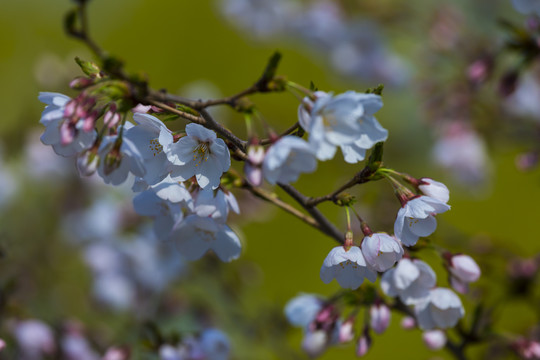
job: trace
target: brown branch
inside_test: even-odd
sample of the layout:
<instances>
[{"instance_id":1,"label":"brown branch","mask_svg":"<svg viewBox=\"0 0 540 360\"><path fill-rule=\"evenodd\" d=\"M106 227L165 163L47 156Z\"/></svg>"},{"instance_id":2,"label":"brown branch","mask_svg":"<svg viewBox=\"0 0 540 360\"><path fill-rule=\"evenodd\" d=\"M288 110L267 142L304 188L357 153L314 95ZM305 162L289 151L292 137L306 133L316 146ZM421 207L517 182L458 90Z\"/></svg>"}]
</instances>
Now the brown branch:
<instances>
[{"instance_id":1,"label":"brown branch","mask_svg":"<svg viewBox=\"0 0 540 360\"><path fill-rule=\"evenodd\" d=\"M287 193L298 203L318 222L320 226L320 230L327 235L333 238L341 244L344 244L345 234L338 229L314 206L309 205L308 202L309 198L304 195L291 185L281 184L277 184Z\"/></svg>"}]
</instances>

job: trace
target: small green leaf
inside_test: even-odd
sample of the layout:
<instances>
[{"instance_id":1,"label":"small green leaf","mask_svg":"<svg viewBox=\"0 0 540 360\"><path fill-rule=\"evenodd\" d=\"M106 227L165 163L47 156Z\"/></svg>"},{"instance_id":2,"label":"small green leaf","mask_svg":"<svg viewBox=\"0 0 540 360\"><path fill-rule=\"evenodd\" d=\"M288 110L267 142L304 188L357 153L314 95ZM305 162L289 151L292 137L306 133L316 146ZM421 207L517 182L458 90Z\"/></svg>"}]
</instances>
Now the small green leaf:
<instances>
[{"instance_id":1,"label":"small green leaf","mask_svg":"<svg viewBox=\"0 0 540 360\"><path fill-rule=\"evenodd\" d=\"M79 57L75 57L75 60L85 74L93 78L101 78L100 74L101 70L98 65L93 62L83 60Z\"/></svg>"}]
</instances>

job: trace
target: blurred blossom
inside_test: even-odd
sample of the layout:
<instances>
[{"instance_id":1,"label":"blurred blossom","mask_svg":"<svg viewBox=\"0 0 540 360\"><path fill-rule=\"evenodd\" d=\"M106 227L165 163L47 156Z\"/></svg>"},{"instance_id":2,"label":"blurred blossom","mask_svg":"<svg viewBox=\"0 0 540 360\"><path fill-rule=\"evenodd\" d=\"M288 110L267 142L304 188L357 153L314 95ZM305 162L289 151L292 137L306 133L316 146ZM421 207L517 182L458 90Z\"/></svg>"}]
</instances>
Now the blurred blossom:
<instances>
[{"instance_id":1,"label":"blurred blossom","mask_svg":"<svg viewBox=\"0 0 540 360\"><path fill-rule=\"evenodd\" d=\"M424 301L430 294L430 289L434 287L436 283L436 275L429 265L422 261L417 259L412 260L405 258L399 261L396 267L389 270L384 273L381 279L381 288L385 294L392 297L399 296L402 302L409 305Z\"/></svg>"},{"instance_id":2,"label":"blurred blossom","mask_svg":"<svg viewBox=\"0 0 540 360\"><path fill-rule=\"evenodd\" d=\"M104 355L102 360L128 360L132 357L130 357L130 353L128 349L120 347L110 347Z\"/></svg>"},{"instance_id":3,"label":"blurred blossom","mask_svg":"<svg viewBox=\"0 0 540 360\"><path fill-rule=\"evenodd\" d=\"M522 116L528 116L540 123L540 100L540 84L538 80L538 74L535 72L529 72L522 75L513 93L504 99L506 107L514 114Z\"/></svg>"},{"instance_id":4,"label":"blurred blossom","mask_svg":"<svg viewBox=\"0 0 540 360\"><path fill-rule=\"evenodd\" d=\"M525 359L540 359L540 342L523 338L518 338L520 339L515 340L511 345L513 349L515 349L520 356Z\"/></svg>"},{"instance_id":5,"label":"blurred blossom","mask_svg":"<svg viewBox=\"0 0 540 360\"><path fill-rule=\"evenodd\" d=\"M429 291L429 296L425 298L415 305L415 312L419 327L423 330L430 330L434 328L446 329L455 326L459 320L459 319L463 317L465 312L460 299L456 294L449 289L443 288L434 288Z\"/></svg>"},{"instance_id":6,"label":"blurred blossom","mask_svg":"<svg viewBox=\"0 0 540 360\"><path fill-rule=\"evenodd\" d=\"M371 346L371 344L372 340L367 331L364 332L364 333L358 340L356 348L356 356L358 357L362 357L367 354Z\"/></svg>"},{"instance_id":7,"label":"blurred blossom","mask_svg":"<svg viewBox=\"0 0 540 360\"><path fill-rule=\"evenodd\" d=\"M60 345L63 353L67 360L96 360L100 359L97 353L91 348L90 344L81 331L82 330L71 326L63 336L60 341Z\"/></svg>"},{"instance_id":8,"label":"blurred blossom","mask_svg":"<svg viewBox=\"0 0 540 360\"><path fill-rule=\"evenodd\" d=\"M431 350L439 350L445 346L446 342L446 335L443 331L439 330L429 330L431 331L426 331L422 333L422 338L426 346Z\"/></svg>"},{"instance_id":9,"label":"blurred blossom","mask_svg":"<svg viewBox=\"0 0 540 360\"><path fill-rule=\"evenodd\" d=\"M361 249L357 246L353 246L348 249L344 246L339 246L332 249L327 256L324 261L320 271L320 277L323 282L328 284L335 278L342 288L356 290L363 282L365 278L371 282L375 282L377 278L377 273L368 266L362 253Z\"/></svg>"},{"instance_id":10,"label":"blurred blossom","mask_svg":"<svg viewBox=\"0 0 540 360\"><path fill-rule=\"evenodd\" d=\"M370 307L369 313L370 315L370 324L375 333L380 334L384 333L384 332L390 324L391 314L389 307L384 304L375 304Z\"/></svg>"},{"instance_id":11,"label":"blurred blossom","mask_svg":"<svg viewBox=\"0 0 540 360\"><path fill-rule=\"evenodd\" d=\"M36 128L29 131L27 137L25 147L25 164L24 168L27 173L28 171L29 178L34 179L38 178L41 180L53 179L65 177L69 174L74 174L73 161L59 156L48 146L46 146L39 140L42 130Z\"/></svg>"},{"instance_id":12,"label":"blurred blossom","mask_svg":"<svg viewBox=\"0 0 540 360\"><path fill-rule=\"evenodd\" d=\"M93 296L99 301L116 310L127 310L134 307L136 294L134 287L128 277L120 273L111 272L109 273L100 273L95 275L93 286Z\"/></svg>"},{"instance_id":13,"label":"blurred blossom","mask_svg":"<svg viewBox=\"0 0 540 360\"><path fill-rule=\"evenodd\" d=\"M322 354L326 349L329 342L329 337L327 332L323 330L315 330L313 331L307 331L304 335L301 346L304 351L311 357L316 357Z\"/></svg>"},{"instance_id":14,"label":"blurred blossom","mask_svg":"<svg viewBox=\"0 0 540 360\"><path fill-rule=\"evenodd\" d=\"M290 324L294 326L305 328L312 322L313 322L323 305L323 301L321 297L313 294L301 294L290 300L285 307L285 314Z\"/></svg>"},{"instance_id":15,"label":"blurred blossom","mask_svg":"<svg viewBox=\"0 0 540 360\"><path fill-rule=\"evenodd\" d=\"M490 164L485 143L481 137L467 125L463 123L454 122L445 128L442 134L436 143L433 149L433 157L436 163L452 173L456 180L468 185L478 185L482 183L487 179L490 168Z\"/></svg>"},{"instance_id":16,"label":"blurred blossom","mask_svg":"<svg viewBox=\"0 0 540 360\"><path fill-rule=\"evenodd\" d=\"M460 255L456 255L450 258L449 263L449 271L451 275L450 280L452 287L458 292L463 294L468 292L468 283L477 281L481 275L481 271L478 265L471 257L467 255L462 254Z\"/></svg>"},{"instance_id":17,"label":"blurred blossom","mask_svg":"<svg viewBox=\"0 0 540 360\"><path fill-rule=\"evenodd\" d=\"M517 11L523 14L535 14L539 16L540 16L540 2L537 0L512 0L512 4Z\"/></svg>"},{"instance_id":18,"label":"blurred blossom","mask_svg":"<svg viewBox=\"0 0 540 360\"><path fill-rule=\"evenodd\" d=\"M405 330L409 330L413 329L416 325L416 321L413 317L409 316L404 316L406 317L403 317L400 324L403 329Z\"/></svg>"},{"instance_id":19,"label":"blurred blossom","mask_svg":"<svg viewBox=\"0 0 540 360\"><path fill-rule=\"evenodd\" d=\"M230 343L228 338L226 334L220 330L215 328L211 328L203 331L200 338L200 344L202 351L207 359L218 360L227 360L229 357L230 347Z\"/></svg>"},{"instance_id":20,"label":"blurred blossom","mask_svg":"<svg viewBox=\"0 0 540 360\"><path fill-rule=\"evenodd\" d=\"M77 241L85 241L101 239L110 239L119 234L121 230L124 204L120 200L115 198L111 192L107 193L96 199L88 209L82 209L69 214L64 218L63 225L65 234L72 240Z\"/></svg>"},{"instance_id":21,"label":"blurred blossom","mask_svg":"<svg viewBox=\"0 0 540 360\"><path fill-rule=\"evenodd\" d=\"M56 346L55 343L54 334L51 328L41 321L32 319L18 322L14 325L13 333L16 339L24 359L27 360L37 360L44 359L44 355L52 355L55 351Z\"/></svg>"},{"instance_id":22,"label":"blurred blossom","mask_svg":"<svg viewBox=\"0 0 540 360\"><path fill-rule=\"evenodd\" d=\"M522 171L529 171L536 167L537 166L540 159L540 153L537 151L530 151L532 152L528 152L520 154L516 156L515 162L517 169L521 170Z\"/></svg>"},{"instance_id":23,"label":"blurred blossom","mask_svg":"<svg viewBox=\"0 0 540 360\"><path fill-rule=\"evenodd\" d=\"M277 0L270 2L262 0L225 0L220 2L220 10L229 21L244 32L261 39L276 37L292 38L303 45L307 45L309 50L315 50L321 58L327 57L326 59L338 73L349 78L365 81L378 81L383 82L387 85L401 85L410 78L408 67L403 60L394 54L388 49L387 42L377 24L371 21L345 15L337 2L326 0L306 2L300 2L284 0Z\"/></svg>"}]
</instances>

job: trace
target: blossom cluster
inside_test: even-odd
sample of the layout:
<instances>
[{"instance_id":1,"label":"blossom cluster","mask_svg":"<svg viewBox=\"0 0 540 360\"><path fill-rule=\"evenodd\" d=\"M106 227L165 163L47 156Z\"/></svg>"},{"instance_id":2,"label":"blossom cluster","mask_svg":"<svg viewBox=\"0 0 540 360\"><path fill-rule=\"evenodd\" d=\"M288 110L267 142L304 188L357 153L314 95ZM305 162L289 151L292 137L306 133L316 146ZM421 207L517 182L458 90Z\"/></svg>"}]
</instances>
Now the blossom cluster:
<instances>
[{"instance_id":1,"label":"blossom cluster","mask_svg":"<svg viewBox=\"0 0 540 360\"><path fill-rule=\"evenodd\" d=\"M241 246L239 238L226 224L229 209L239 213L238 203L232 194L220 186L220 177L230 166L230 153L224 141L216 136L214 132L194 123L186 126L183 136L173 134L160 119L150 114L135 112L133 116L134 124L126 120L120 121L120 115L114 102L103 107L94 97L80 95L75 100L58 93L41 93L39 99L47 105L42 115L41 122L46 128L41 138L42 142L53 147L57 154L67 157L77 156L78 169L82 175L90 175L96 172L107 184L120 185L130 177L135 177L133 191L137 193L134 199L134 208L140 215L153 217L155 221L155 234L160 239L174 241L184 258L191 260L198 259L211 248L224 262L232 260L240 256ZM102 132L98 134L94 127L100 113L104 113L103 120L104 124Z\"/></svg>"}]
</instances>

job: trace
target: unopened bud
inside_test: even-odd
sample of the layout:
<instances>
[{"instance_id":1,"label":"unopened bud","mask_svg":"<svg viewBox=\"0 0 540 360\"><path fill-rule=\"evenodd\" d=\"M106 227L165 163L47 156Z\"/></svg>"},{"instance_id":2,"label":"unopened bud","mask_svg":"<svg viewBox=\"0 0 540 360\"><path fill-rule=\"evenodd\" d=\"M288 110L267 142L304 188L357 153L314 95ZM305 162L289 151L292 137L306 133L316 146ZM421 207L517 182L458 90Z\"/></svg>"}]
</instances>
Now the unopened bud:
<instances>
[{"instance_id":1,"label":"unopened bud","mask_svg":"<svg viewBox=\"0 0 540 360\"><path fill-rule=\"evenodd\" d=\"M438 350L444 347L446 343L447 340L446 336L444 332L440 330L429 330L431 331L426 331L422 334L422 338L424 342L425 345L431 350Z\"/></svg>"},{"instance_id":2,"label":"unopened bud","mask_svg":"<svg viewBox=\"0 0 540 360\"><path fill-rule=\"evenodd\" d=\"M109 175L118 168L121 164L122 159L122 155L119 149L115 148L112 150L105 156L104 161L104 173L107 177Z\"/></svg>"},{"instance_id":3,"label":"unopened bud","mask_svg":"<svg viewBox=\"0 0 540 360\"><path fill-rule=\"evenodd\" d=\"M449 199L449 191L447 187L442 183L434 180L430 178L421 178L418 185L418 189L425 195L430 197L441 201L447 203Z\"/></svg>"},{"instance_id":4,"label":"unopened bud","mask_svg":"<svg viewBox=\"0 0 540 360\"><path fill-rule=\"evenodd\" d=\"M100 78L100 68L94 63L89 61L85 61L78 57L76 57L75 60L85 74L93 78Z\"/></svg>"},{"instance_id":5,"label":"unopened bud","mask_svg":"<svg viewBox=\"0 0 540 360\"><path fill-rule=\"evenodd\" d=\"M390 309L384 304L375 304L370 307L370 324L372 329L378 334L382 334L386 330L390 323L391 315Z\"/></svg>"},{"instance_id":6,"label":"unopened bud","mask_svg":"<svg viewBox=\"0 0 540 360\"><path fill-rule=\"evenodd\" d=\"M342 323L341 324L339 328L339 342L341 343L345 343L353 340L355 335L354 332L354 325L355 319L354 317L350 317Z\"/></svg>"},{"instance_id":7,"label":"unopened bud","mask_svg":"<svg viewBox=\"0 0 540 360\"><path fill-rule=\"evenodd\" d=\"M416 327L416 321L413 317L409 316L405 316L401 321L400 326L405 330L410 330Z\"/></svg>"},{"instance_id":8,"label":"unopened bud","mask_svg":"<svg viewBox=\"0 0 540 360\"><path fill-rule=\"evenodd\" d=\"M94 82L92 79L85 77L78 77L74 79L69 83L70 88L77 90L81 90L86 88L94 84Z\"/></svg>"},{"instance_id":9,"label":"unopened bud","mask_svg":"<svg viewBox=\"0 0 540 360\"><path fill-rule=\"evenodd\" d=\"M100 158L97 152L97 147L84 152L78 156L77 161L77 168L79 172L80 176L91 176L97 170L99 163Z\"/></svg>"},{"instance_id":10,"label":"unopened bud","mask_svg":"<svg viewBox=\"0 0 540 360\"><path fill-rule=\"evenodd\" d=\"M126 360L130 359L130 353L129 349L121 347L112 347L107 350L102 360Z\"/></svg>"},{"instance_id":11,"label":"unopened bud","mask_svg":"<svg viewBox=\"0 0 540 360\"><path fill-rule=\"evenodd\" d=\"M61 144L63 145L67 145L72 143L76 135L76 129L74 125L69 121L65 121L61 124L60 128L60 132Z\"/></svg>"},{"instance_id":12,"label":"unopened bud","mask_svg":"<svg viewBox=\"0 0 540 360\"><path fill-rule=\"evenodd\" d=\"M315 331L308 331L304 336L302 343L302 348L309 356L313 358L318 356L322 354L326 349L328 341L328 334L323 330L317 330Z\"/></svg>"},{"instance_id":13,"label":"unopened bud","mask_svg":"<svg viewBox=\"0 0 540 360\"><path fill-rule=\"evenodd\" d=\"M364 333L358 340L356 348L356 356L358 357L362 357L367 354L371 346L372 341L367 330Z\"/></svg>"},{"instance_id":14,"label":"unopened bud","mask_svg":"<svg viewBox=\"0 0 540 360\"><path fill-rule=\"evenodd\" d=\"M95 123L99 114L97 110L94 110L84 118L82 127L83 131L88 132L92 131L94 129Z\"/></svg>"}]
</instances>

